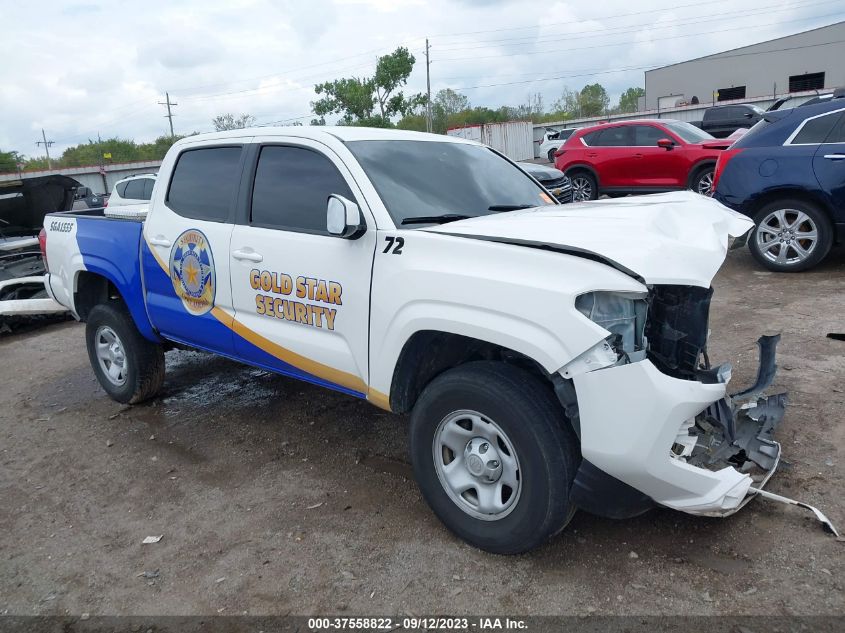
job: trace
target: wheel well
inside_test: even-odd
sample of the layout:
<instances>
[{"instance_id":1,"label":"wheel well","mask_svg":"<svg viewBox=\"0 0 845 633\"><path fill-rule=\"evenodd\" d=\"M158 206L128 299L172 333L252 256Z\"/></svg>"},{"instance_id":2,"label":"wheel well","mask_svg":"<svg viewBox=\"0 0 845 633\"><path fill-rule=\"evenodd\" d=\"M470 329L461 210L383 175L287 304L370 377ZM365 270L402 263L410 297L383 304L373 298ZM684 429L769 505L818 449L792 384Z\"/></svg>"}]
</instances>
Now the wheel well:
<instances>
[{"instance_id":1,"label":"wheel well","mask_svg":"<svg viewBox=\"0 0 845 633\"><path fill-rule=\"evenodd\" d=\"M106 278L98 274L84 271L78 274L74 299L74 307L81 320L85 322L93 307L113 300L124 301L116 287Z\"/></svg>"},{"instance_id":2,"label":"wheel well","mask_svg":"<svg viewBox=\"0 0 845 633\"><path fill-rule=\"evenodd\" d=\"M690 171L690 180L692 180L702 171L706 169L711 169L715 168L716 161L712 160L703 160L694 164Z\"/></svg>"},{"instance_id":3,"label":"wheel well","mask_svg":"<svg viewBox=\"0 0 845 633\"><path fill-rule=\"evenodd\" d=\"M565 174L570 177L575 174L579 172L585 172L592 176L595 180L597 185L600 184L598 175L596 171L590 166L583 164L577 164L570 167L566 170Z\"/></svg>"},{"instance_id":4,"label":"wheel well","mask_svg":"<svg viewBox=\"0 0 845 633\"><path fill-rule=\"evenodd\" d=\"M831 212L826 202L819 196L804 189L796 188L784 188L765 192L755 199L749 207L749 212L753 216L766 205L777 200L787 198L801 200L814 205L821 210L830 221L831 219Z\"/></svg>"},{"instance_id":5,"label":"wheel well","mask_svg":"<svg viewBox=\"0 0 845 633\"><path fill-rule=\"evenodd\" d=\"M399 356L393 376L390 393L390 408L397 413L405 413L411 410L420 394L429 382L445 371L466 363L479 360L495 360L518 366L548 381L551 387L549 375L538 363L525 355L507 348L481 340L450 333L435 331L421 331L414 334L405 344Z\"/></svg>"},{"instance_id":6,"label":"wheel well","mask_svg":"<svg viewBox=\"0 0 845 633\"><path fill-rule=\"evenodd\" d=\"M687 187L691 188L699 174L707 169L714 169L716 164L715 161L707 159L694 164L689 171Z\"/></svg>"}]
</instances>

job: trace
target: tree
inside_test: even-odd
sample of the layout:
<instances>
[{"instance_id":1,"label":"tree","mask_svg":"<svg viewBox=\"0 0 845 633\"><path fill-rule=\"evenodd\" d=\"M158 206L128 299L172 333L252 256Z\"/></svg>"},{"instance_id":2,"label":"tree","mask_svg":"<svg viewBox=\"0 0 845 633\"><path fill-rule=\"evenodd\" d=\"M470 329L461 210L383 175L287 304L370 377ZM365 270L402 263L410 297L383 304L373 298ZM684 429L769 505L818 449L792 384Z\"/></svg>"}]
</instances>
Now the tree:
<instances>
[{"instance_id":1,"label":"tree","mask_svg":"<svg viewBox=\"0 0 845 633\"><path fill-rule=\"evenodd\" d=\"M432 102L432 126L435 133L444 134L450 125L450 120L456 115L469 109L470 105L467 97L449 88L439 90ZM411 116L423 116L424 122L424 112L408 115ZM419 129L415 126L405 128L408 129ZM426 130L425 125L422 126L421 130Z\"/></svg>"},{"instance_id":2,"label":"tree","mask_svg":"<svg viewBox=\"0 0 845 633\"><path fill-rule=\"evenodd\" d=\"M599 116L606 112L609 105L609 98L605 89L601 84L596 83L584 86L580 93L580 104L581 116L586 117L592 117Z\"/></svg>"},{"instance_id":3,"label":"tree","mask_svg":"<svg viewBox=\"0 0 845 633\"><path fill-rule=\"evenodd\" d=\"M323 97L312 103L313 112L319 117L331 114L342 114L341 123L349 125L364 125L380 127L391 127L391 117L406 114L425 101L425 97L420 94L407 97L398 89L407 84L407 80L413 69L415 58L405 47L399 47L393 53L379 57L374 76L367 78L345 78L319 84L315 86L315 92Z\"/></svg>"},{"instance_id":4,"label":"tree","mask_svg":"<svg viewBox=\"0 0 845 633\"><path fill-rule=\"evenodd\" d=\"M569 118L581 116L580 111L580 93L571 90L567 87L564 87L561 97L552 104L555 111L560 112L566 115L564 118Z\"/></svg>"},{"instance_id":5,"label":"tree","mask_svg":"<svg viewBox=\"0 0 845 633\"><path fill-rule=\"evenodd\" d=\"M16 151L7 152L0 150L0 173L15 172L18 170L18 163L23 161L23 157Z\"/></svg>"},{"instance_id":6,"label":"tree","mask_svg":"<svg viewBox=\"0 0 845 633\"><path fill-rule=\"evenodd\" d=\"M96 165L103 161L109 163L114 163L147 160L161 160L173 144L184 136L175 136L163 135L152 142L139 144L132 140L115 137L107 139L97 140L90 139L85 143L70 147L64 150L60 156L52 161L53 167L69 167L89 165ZM10 166L3 160L7 154L16 156L16 160L24 163L23 171L47 169L46 157L25 158L16 152L0 152L0 172L17 170L14 163ZM110 159L104 159L104 154L111 154Z\"/></svg>"},{"instance_id":7,"label":"tree","mask_svg":"<svg viewBox=\"0 0 845 633\"><path fill-rule=\"evenodd\" d=\"M255 121L255 117L249 114L242 114L237 117L231 113L227 113L216 117L211 121L216 131L222 131L240 129L250 127Z\"/></svg>"},{"instance_id":8,"label":"tree","mask_svg":"<svg viewBox=\"0 0 845 633\"><path fill-rule=\"evenodd\" d=\"M630 87L622 93L619 100L619 104L617 110L621 113L625 113L636 112L638 109L638 101L639 97L643 97L645 93L644 89L639 87Z\"/></svg>"},{"instance_id":9,"label":"tree","mask_svg":"<svg viewBox=\"0 0 845 633\"><path fill-rule=\"evenodd\" d=\"M467 97L449 88L446 88L439 91L435 96L433 103L433 107L441 109L448 117L459 112L466 110L470 107L469 101Z\"/></svg>"}]
</instances>

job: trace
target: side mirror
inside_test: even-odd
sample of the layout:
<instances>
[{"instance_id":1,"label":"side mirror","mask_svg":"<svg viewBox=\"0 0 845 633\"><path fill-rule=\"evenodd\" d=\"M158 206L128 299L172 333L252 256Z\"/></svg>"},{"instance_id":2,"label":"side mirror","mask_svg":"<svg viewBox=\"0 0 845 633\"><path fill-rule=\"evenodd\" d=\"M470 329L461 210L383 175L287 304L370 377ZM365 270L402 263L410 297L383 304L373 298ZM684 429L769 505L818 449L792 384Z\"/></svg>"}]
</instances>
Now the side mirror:
<instances>
[{"instance_id":1,"label":"side mirror","mask_svg":"<svg viewBox=\"0 0 845 633\"><path fill-rule=\"evenodd\" d=\"M657 141L657 146L663 148L667 150L672 150L674 146L674 142L670 139L666 138L662 138Z\"/></svg>"},{"instance_id":2,"label":"side mirror","mask_svg":"<svg viewBox=\"0 0 845 633\"><path fill-rule=\"evenodd\" d=\"M329 234L348 239L354 239L358 237L365 231L366 227L359 208L355 203L339 195L333 194L328 197L327 208L327 230Z\"/></svg>"}]
</instances>

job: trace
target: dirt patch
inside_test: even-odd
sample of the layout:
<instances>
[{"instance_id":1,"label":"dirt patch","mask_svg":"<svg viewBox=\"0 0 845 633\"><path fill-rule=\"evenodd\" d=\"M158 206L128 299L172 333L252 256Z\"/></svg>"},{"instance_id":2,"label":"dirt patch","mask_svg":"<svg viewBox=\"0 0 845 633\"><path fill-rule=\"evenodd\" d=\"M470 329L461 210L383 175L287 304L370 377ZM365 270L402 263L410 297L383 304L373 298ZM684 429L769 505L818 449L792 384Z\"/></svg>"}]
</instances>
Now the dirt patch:
<instances>
[{"instance_id":1,"label":"dirt patch","mask_svg":"<svg viewBox=\"0 0 845 633\"><path fill-rule=\"evenodd\" d=\"M422 501L407 466L406 419L382 412L363 402L219 358L191 352L169 352L165 393L149 404L126 408L107 399L88 366L81 325L67 323L0 339L0 500L0 614L308 614L499 613L528 614L845 614L845 545L826 535L803 511L756 501L730 519L698 518L658 509L635 520L614 522L579 512L566 532L535 552L517 557L494 557L463 544L444 529ZM791 404L780 431L785 461L769 488L820 506L839 527L845 527L845 424L845 342L828 339L826 333L845 331L845 258L839 254L817 270L795 276L761 272L745 250L732 253L717 280L712 314L711 360L732 360L736 387L753 382L756 365L755 339L763 332L782 331L777 387L791 392ZM141 544L150 535L164 535L158 544Z\"/></svg>"}]
</instances>

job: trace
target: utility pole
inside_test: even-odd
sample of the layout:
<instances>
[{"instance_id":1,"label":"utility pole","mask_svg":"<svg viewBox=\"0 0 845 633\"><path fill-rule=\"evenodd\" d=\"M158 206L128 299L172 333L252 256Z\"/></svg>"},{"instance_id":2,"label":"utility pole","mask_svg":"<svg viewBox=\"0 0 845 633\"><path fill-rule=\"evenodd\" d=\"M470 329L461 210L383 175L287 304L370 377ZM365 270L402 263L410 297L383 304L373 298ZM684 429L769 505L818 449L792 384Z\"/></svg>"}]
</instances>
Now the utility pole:
<instances>
[{"instance_id":1,"label":"utility pole","mask_svg":"<svg viewBox=\"0 0 845 633\"><path fill-rule=\"evenodd\" d=\"M103 185L103 193L105 194L109 192L105 167L104 162L104 154L100 134L98 131L98 157L99 171L102 179Z\"/></svg>"},{"instance_id":2,"label":"utility pole","mask_svg":"<svg viewBox=\"0 0 845 633\"><path fill-rule=\"evenodd\" d=\"M426 72L427 92L426 115L426 120L427 132L431 133L433 131L432 118L431 96L430 75L430 58L429 51L430 47L428 38L426 38L426 47L425 51L426 57Z\"/></svg>"},{"instance_id":3,"label":"utility pole","mask_svg":"<svg viewBox=\"0 0 845 633\"><path fill-rule=\"evenodd\" d=\"M51 159L49 153L49 147L55 142L51 140L49 142L46 138L45 130L42 127L42 141L36 141L36 146L44 145L46 154L47 162L48 169L52 169Z\"/></svg>"},{"instance_id":4,"label":"utility pole","mask_svg":"<svg viewBox=\"0 0 845 633\"><path fill-rule=\"evenodd\" d=\"M172 119L173 115L171 111L171 106L175 106L179 104L178 103L170 101L169 95L166 91L166 102L158 102L159 105L166 105L167 109L167 115L164 117L169 119L171 137L175 136L173 127L173 123Z\"/></svg>"}]
</instances>

